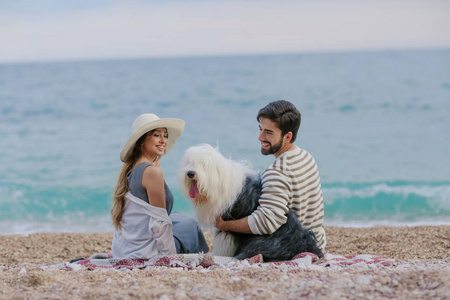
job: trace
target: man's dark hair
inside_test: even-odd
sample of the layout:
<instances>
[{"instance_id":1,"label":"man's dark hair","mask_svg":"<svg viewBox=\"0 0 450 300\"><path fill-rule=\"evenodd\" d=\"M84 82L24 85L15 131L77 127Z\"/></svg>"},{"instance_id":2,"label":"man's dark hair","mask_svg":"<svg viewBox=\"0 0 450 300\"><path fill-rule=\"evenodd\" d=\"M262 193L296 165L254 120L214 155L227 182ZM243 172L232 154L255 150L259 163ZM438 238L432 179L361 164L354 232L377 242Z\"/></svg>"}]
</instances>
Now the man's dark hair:
<instances>
[{"instance_id":1,"label":"man's dark hair","mask_svg":"<svg viewBox=\"0 0 450 300\"><path fill-rule=\"evenodd\" d=\"M261 118L267 118L276 123L281 131L283 136L290 131L293 135L292 134L291 144L296 140L297 133L299 129L301 121L301 114L292 103L284 100L278 100L268 104L258 112L257 119L259 123Z\"/></svg>"}]
</instances>

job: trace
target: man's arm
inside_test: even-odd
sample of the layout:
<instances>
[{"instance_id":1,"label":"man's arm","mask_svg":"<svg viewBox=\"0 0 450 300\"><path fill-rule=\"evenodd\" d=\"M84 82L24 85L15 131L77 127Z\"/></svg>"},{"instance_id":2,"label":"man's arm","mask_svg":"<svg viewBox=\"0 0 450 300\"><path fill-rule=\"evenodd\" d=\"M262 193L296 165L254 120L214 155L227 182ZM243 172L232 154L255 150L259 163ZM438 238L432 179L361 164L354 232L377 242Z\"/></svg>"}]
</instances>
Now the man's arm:
<instances>
[{"instance_id":1,"label":"man's arm","mask_svg":"<svg viewBox=\"0 0 450 300\"><path fill-rule=\"evenodd\" d=\"M289 195L291 194L289 178L277 169L267 169L262 175L262 190L259 201L259 205L255 211L247 217L247 223L252 233L257 235L272 234L281 226L286 223L288 210Z\"/></svg>"},{"instance_id":2,"label":"man's arm","mask_svg":"<svg viewBox=\"0 0 450 300\"><path fill-rule=\"evenodd\" d=\"M286 222L286 215L288 211L287 204L289 197L289 184L283 175L277 171L270 171L263 174L263 187L261 196L259 200L259 206L251 215L237 220L224 221L220 216L216 218L216 228L221 231L237 232L247 234L271 234Z\"/></svg>"},{"instance_id":3,"label":"man's arm","mask_svg":"<svg viewBox=\"0 0 450 300\"><path fill-rule=\"evenodd\" d=\"M241 219L236 220L224 221L219 215L216 219L216 223L215 226L218 230L222 231L231 232L235 232L247 234L252 234L252 232L248 223L248 217L245 217Z\"/></svg>"}]
</instances>

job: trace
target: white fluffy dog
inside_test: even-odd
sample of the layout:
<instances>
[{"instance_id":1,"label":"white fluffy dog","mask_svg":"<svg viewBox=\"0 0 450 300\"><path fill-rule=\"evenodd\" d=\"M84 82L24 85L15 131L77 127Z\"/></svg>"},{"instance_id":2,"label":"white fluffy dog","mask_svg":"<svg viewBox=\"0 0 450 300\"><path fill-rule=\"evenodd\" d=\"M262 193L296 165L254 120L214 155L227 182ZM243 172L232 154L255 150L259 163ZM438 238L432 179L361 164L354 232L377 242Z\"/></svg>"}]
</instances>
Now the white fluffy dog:
<instances>
[{"instance_id":1,"label":"white fluffy dog","mask_svg":"<svg viewBox=\"0 0 450 300\"><path fill-rule=\"evenodd\" d=\"M258 206L262 187L259 175L245 164L228 159L221 155L217 149L207 144L201 144L187 149L181 163L179 171L179 178L182 191L194 204L199 222L204 225L214 226L216 217L221 215L224 220L233 220L242 218L251 214ZM302 252L312 252L323 258L323 252L318 248L314 234L308 229L302 227L295 213L291 209L287 215L287 223L281 226L277 231L270 235L252 235L228 232L216 232L214 239L213 255L233 256L239 259L248 258L261 253L265 261L287 260Z\"/></svg>"},{"instance_id":2,"label":"white fluffy dog","mask_svg":"<svg viewBox=\"0 0 450 300\"><path fill-rule=\"evenodd\" d=\"M257 177L257 173L248 168L245 164L227 159L221 155L217 148L214 148L208 144L201 144L196 146L188 148L185 153L179 171L179 177L182 190L185 196L191 199L195 207L200 223L213 226L215 223L215 218L220 215L230 207L241 191L244 182L248 174ZM209 198L214 201L208 201Z\"/></svg>"}]
</instances>

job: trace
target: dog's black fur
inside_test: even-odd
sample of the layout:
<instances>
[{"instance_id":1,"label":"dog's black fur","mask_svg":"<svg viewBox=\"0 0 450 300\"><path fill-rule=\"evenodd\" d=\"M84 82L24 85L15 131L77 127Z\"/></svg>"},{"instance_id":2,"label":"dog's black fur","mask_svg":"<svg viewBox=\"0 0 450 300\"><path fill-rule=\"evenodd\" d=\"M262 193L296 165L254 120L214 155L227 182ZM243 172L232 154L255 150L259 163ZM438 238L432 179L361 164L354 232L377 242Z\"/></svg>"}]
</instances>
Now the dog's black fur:
<instances>
[{"instance_id":1,"label":"dog's black fur","mask_svg":"<svg viewBox=\"0 0 450 300\"><path fill-rule=\"evenodd\" d=\"M312 231L302 226L294 211L290 210L287 214L287 222L271 235L261 235L245 234L230 232L226 234L232 234L237 246L234 258L241 259L249 258L262 253L264 261L279 261L290 260L296 255L303 252L308 252L316 254L321 258L325 255L317 245L316 237ZM250 215L258 206L262 188L261 180L259 176L247 176L245 183L241 192L234 203L227 211L222 214L222 218L226 221L239 219Z\"/></svg>"}]
</instances>

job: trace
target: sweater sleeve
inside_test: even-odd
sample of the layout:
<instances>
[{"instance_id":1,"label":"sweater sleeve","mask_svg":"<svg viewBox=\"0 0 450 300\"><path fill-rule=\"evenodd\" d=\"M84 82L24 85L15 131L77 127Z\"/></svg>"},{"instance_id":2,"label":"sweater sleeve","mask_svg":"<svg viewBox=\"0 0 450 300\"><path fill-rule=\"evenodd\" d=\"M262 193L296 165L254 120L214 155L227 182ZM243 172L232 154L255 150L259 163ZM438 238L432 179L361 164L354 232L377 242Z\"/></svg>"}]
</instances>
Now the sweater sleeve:
<instances>
[{"instance_id":1,"label":"sweater sleeve","mask_svg":"<svg viewBox=\"0 0 450 300\"><path fill-rule=\"evenodd\" d=\"M288 206L291 190L289 180L284 174L277 170L269 169L262 174L262 191L258 207L248 218L248 223L252 233L261 235L266 234L271 234L274 232L287 221L286 215L288 211Z\"/></svg>"}]
</instances>

